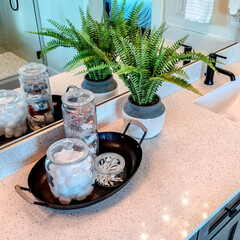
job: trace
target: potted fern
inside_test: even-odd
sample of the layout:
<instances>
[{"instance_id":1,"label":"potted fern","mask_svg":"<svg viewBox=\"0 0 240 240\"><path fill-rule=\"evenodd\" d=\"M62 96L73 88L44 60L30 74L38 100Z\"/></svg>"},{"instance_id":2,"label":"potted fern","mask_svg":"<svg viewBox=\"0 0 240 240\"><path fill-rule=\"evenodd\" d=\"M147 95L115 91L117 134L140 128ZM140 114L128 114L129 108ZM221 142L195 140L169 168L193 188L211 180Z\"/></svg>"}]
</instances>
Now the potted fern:
<instances>
[{"instance_id":1,"label":"potted fern","mask_svg":"<svg viewBox=\"0 0 240 240\"><path fill-rule=\"evenodd\" d=\"M200 53L193 52L183 53L178 53L177 51L182 45L184 43L188 36L183 37L170 46L163 48L164 40L163 35L166 30L166 23L164 23L157 29L152 31L148 30L142 35L140 30L136 30L135 38L124 38L117 33L113 31L113 41L116 47L116 51L120 58L118 62L117 74L118 74L128 88L131 94L128 99L127 103L123 106L122 114L125 125L132 119L138 120L149 129L146 138L151 138L157 135L161 130L163 126L165 117L165 108L160 97L156 94L158 89L162 84L164 82L172 83L195 93L201 95L199 91L186 81L189 78L184 69L178 66L178 63L187 60L201 60L214 69L215 69L208 57ZM142 133L137 129L132 128L130 134L135 137L140 137Z\"/></svg>"},{"instance_id":2,"label":"potted fern","mask_svg":"<svg viewBox=\"0 0 240 240\"><path fill-rule=\"evenodd\" d=\"M164 23L157 29L151 30L146 30L144 34L142 34L141 29L135 29L135 35L124 37L119 32L112 28L112 35L117 54L119 58L116 64L112 65L113 69L123 81L128 88L131 94L128 99L127 103L123 106L122 114L125 125L132 119L139 121L148 128L148 132L145 138L151 138L157 135L161 130L163 126L165 117L165 108L161 100L160 96L157 95L158 88L165 82L175 84L200 95L202 94L190 84L187 82L188 76L184 70L177 64L186 60L200 60L204 62L212 68L216 70L207 56L197 52L178 53L177 51L182 45L184 43L188 36L183 37L177 41L171 46L163 47L164 43L163 35L166 30L166 23ZM134 137L140 137L142 133L136 127L136 130L133 126L129 133ZM104 66L112 66L109 63Z\"/></svg>"},{"instance_id":3,"label":"potted fern","mask_svg":"<svg viewBox=\"0 0 240 240\"><path fill-rule=\"evenodd\" d=\"M73 59L67 63L64 67L68 72L84 64L86 66L86 70L80 72L77 74L85 73L84 80L81 85L82 88L90 90L95 94L96 100L101 101L113 96L117 94L117 83L113 78L111 67L117 62L115 60L117 56L115 46L113 42L111 29L113 28L124 37L129 35L130 37L134 32L138 20L138 16L144 3L139 4L135 3L129 15L129 19L126 21L124 20L126 0L124 0L121 8L118 7L118 0L112 0L112 8L111 21L106 13L104 14L100 22L94 20L90 13L89 7L85 14L80 7L81 22L82 22L81 30L79 30L66 18L67 25L62 25L52 20L47 20L53 25L54 29L48 28L42 28L40 32L29 32L36 34L54 38L43 47L41 55L43 57L49 52L59 47L74 48L77 52Z\"/></svg>"}]
</instances>

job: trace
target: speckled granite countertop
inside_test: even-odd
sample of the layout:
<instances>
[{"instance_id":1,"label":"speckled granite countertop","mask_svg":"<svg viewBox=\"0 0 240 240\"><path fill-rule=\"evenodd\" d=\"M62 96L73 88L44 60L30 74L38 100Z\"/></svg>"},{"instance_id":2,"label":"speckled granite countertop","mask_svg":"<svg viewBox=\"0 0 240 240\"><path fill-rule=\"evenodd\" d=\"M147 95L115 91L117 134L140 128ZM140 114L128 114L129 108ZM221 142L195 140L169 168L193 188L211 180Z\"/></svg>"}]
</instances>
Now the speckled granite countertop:
<instances>
[{"instance_id":1,"label":"speckled granite countertop","mask_svg":"<svg viewBox=\"0 0 240 240\"><path fill-rule=\"evenodd\" d=\"M189 234L236 191L240 188L240 150L239 146L240 132L240 126L233 122L221 116L207 110L193 103L199 96L185 90L181 90L163 99L166 109L166 119L164 127L160 135L152 139L144 141L142 145L143 153L142 163L137 173L127 186L111 197L95 205L82 209L67 211L54 210L38 206L31 205L19 197L13 188L17 184L27 187L27 177L33 165L32 164L5 178L0 181L1 204L0 215L2 216L0 225L1 239L53 239L104 240L108 239L173 240L183 239ZM204 86L203 79L193 84L204 94L228 81L227 77L220 75L213 86ZM106 127L101 131L123 131L122 119ZM240 75L240 63L234 63L227 67L237 75Z\"/></svg>"}]
</instances>

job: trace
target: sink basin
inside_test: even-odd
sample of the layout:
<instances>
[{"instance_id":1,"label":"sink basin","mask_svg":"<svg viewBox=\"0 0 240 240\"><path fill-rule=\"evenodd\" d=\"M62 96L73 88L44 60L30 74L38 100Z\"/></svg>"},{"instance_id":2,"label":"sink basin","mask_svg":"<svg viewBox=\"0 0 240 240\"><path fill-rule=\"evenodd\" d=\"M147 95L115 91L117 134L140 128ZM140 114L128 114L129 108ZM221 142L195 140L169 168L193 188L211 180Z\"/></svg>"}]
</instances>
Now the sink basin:
<instances>
[{"instance_id":1,"label":"sink basin","mask_svg":"<svg viewBox=\"0 0 240 240\"><path fill-rule=\"evenodd\" d=\"M235 80L236 81L231 81L225 84L209 93L202 97L193 102L199 105L214 112L224 116L227 118L239 123L240 123L240 77Z\"/></svg>"}]
</instances>

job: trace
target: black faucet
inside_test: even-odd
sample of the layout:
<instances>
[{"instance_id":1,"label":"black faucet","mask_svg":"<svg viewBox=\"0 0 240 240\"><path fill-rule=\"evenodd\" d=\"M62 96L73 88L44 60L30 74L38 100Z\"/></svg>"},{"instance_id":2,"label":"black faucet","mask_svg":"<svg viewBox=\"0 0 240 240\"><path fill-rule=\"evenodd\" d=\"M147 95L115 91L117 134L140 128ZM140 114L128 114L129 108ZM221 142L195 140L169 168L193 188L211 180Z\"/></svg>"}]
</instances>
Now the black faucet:
<instances>
[{"instance_id":1,"label":"black faucet","mask_svg":"<svg viewBox=\"0 0 240 240\"><path fill-rule=\"evenodd\" d=\"M182 45L184 48L184 53L188 53L192 51L192 46L187 45L183 44ZM183 66L184 66L192 61L183 61Z\"/></svg>"},{"instance_id":2,"label":"black faucet","mask_svg":"<svg viewBox=\"0 0 240 240\"><path fill-rule=\"evenodd\" d=\"M212 63L215 68L216 68L218 72L228 76L230 77L231 81L234 81L236 79L234 74L231 72L227 70L217 67L216 66L216 61L217 57L225 59L227 58L224 56L219 55L214 53L210 53L209 55L209 59L215 60ZM214 70L211 67L207 66L206 77L204 83L204 84L209 85L213 85L214 81L213 83Z\"/></svg>"}]
</instances>

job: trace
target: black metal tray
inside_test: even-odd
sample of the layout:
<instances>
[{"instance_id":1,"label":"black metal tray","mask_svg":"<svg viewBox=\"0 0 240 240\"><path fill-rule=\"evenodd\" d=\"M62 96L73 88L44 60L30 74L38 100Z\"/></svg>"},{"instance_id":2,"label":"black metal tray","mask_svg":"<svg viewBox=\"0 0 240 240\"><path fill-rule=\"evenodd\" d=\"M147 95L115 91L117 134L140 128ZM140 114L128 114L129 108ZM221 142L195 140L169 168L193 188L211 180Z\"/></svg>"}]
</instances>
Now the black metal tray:
<instances>
[{"instance_id":1,"label":"black metal tray","mask_svg":"<svg viewBox=\"0 0 240 240\"><path fill-rule=\"evenodd\" d=\"M116 187L112 188L106 187L108 188L102 187L96 184L94 188L93 193L88 199L81 201L73 201L68 205L64 205L59 202L53 195L50 190L48 183L44 164L46 156L42 158L35 164L30 173L28 178L28 182L29 188L25 188L18 185L15 188L20 195L26 200L30 203L52 208L68 210L69 209L75 209L89 206L97 203L109 197L118 191L128 183L137 171L140 165L142 157L142 152L140 144L141 144L146 134L146 128L143 126L144 134L142 138L139 143L131 137L125 134L130 124L130 122L123 133L109 132L103 132L99 133L99 154L107 152L114 152L120 154L125 160L125 164L127 175L125 181L120 185ZM24 193L20 190L26 190L32 193L39 202L32 200Z\"/></svg>"}]
</instances>

